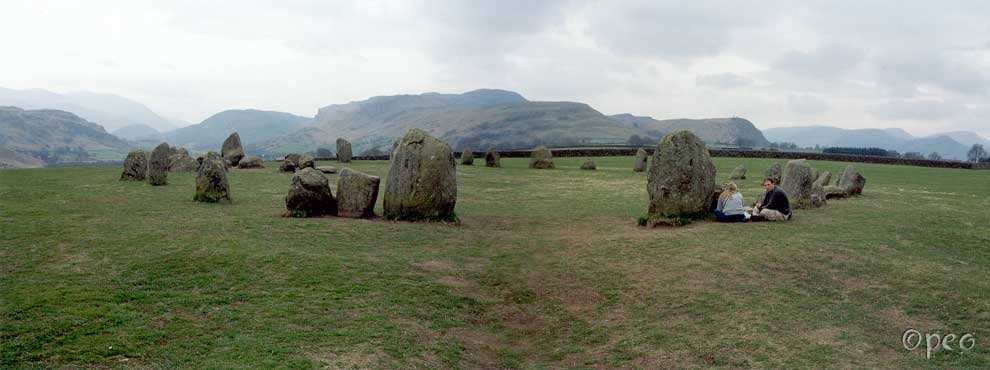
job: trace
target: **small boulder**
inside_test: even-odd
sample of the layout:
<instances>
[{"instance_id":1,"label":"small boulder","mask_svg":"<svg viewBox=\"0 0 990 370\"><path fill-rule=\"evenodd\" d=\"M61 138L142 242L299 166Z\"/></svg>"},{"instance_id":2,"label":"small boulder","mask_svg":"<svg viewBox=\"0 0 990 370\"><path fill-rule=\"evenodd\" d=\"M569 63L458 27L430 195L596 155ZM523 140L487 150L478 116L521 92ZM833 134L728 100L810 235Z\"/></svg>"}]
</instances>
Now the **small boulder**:
<instances>
[{"instance_id":1,"label":"small boulder","mask_svg":"<svg viewBox=\"0 0 990 370\"><path fill-rule=\"evenodd\" d=\"M669 134L662 138L653 154L652 161L649 169L647 189L650 197L649 210L650 215L663 218L694 217L709 212L711 197L715 188L716 171L707 148L702 140L690 131L683 130Z\"/></svg>"},{"instance_id":2,"label":"small boulder","mask_svg":"<svg viewBox=\"0 0 990 370\"><path fill-rule=\"evenodd\" d=\"M456 171L453 152L448 144L419 129L413 129L408 131L394 152L387 178L384 199L384 215L386 219L443 221L458 221L454 211L457 195Z\"/></svg>"},{"instance_id":3,"label":"small boulder","mask_svg":"<svg viewBox=\"0 0 990 370\"><path fill-rule=\"evenodd\" d=\"M222 143L221 156L228 162L230 166L237 166L242 158L244 157L244 152L238 132L234 132Z\"/></svg>"},{"instance_id":4,"label":"small boulder","mask_svg":"<svg viewBox=\"0 0 990 370\"><path fill-rule=\"evenodd\" d=\"M860 173L856 171L852 165L847 166L838 180L838 186L844 189L848 196L857 195L861 195L864 188L866 180Z\"/></svg>"},{"instance_id":5,"label":"small boulder","mask_svg":"<svg viewBox=\"0 0 990 370\"><path fill-rule=\"evenodd\" d=\"M197 160L186 154L183 154L181 151L176 154L171 155L169 158L169 171L176 172L188 172L197 171L199 166Z\"/></svg>"},{"instance_id":6,"label":"small boulder","mask_svg":"<svg viewBox=\"0 0 990 370\"><path fill-rule=\"evenodd\" d=\"M223 200L230 201L230 191L226 168L224 167L222 158L216 153L211 151L205 156L202 164L197 171L195 201L214 203Z\"/></svg>"},{"instance_id":7,"label":"small boulder","mask_svg":"<svg viewBox=\"0 0 990 370\"><path fill-rule=\"evenodd\" d=\"M580 168L583 170L596 170L597 168L595 161L593 159L589 158L582 164Z\"/></svg>"},{"instance_id":8,"label":"small boulder","mask_svg":"<svg viewBox=\"0 0 990 370\"><path fill-rule=\"evenodd\" d=\"M845 198L849 196L845 189L839 186L832 185L828 185L823 187L823 191L825 195L826 199Z\"/></svg>"},{"instance_id":9,"label":"small boulder","mask_svg":"<svg viewBox=\"0 0 990 370\"><path fill-rule=\"evenodd\" d=\"M787 195L792 209L798 209L814 207L815 205L811 198L813 181L811 177L812 172L810 166L805 159L788 160L781 182L781 187Z\"/></svg>"},{"instance_id":10,"label":"small boulder","mask_svg":"<svg viewBox=\"0 0 990 370\"><path fill-rule=\"evenodd\" d=\"M639 148L636 153L634 159L633 172L642 172L646 171L648 163L648 158L649 158L648 154L643 148Z\"/></svg>"},{"instance_id":11,"label":"small boulder","mask_svg":"<svg viewBox=\"0 0 990 370\"><path fill-rule=\"evenodd\" d=\"M775 162L768 167L764 174L764 179L769 178L774 180L774 184L781 184L782 176L782 168L780 164Z\"/></svg>"},{"instance_id":12,"label":"small boulder","mask_svg":"<svg viewBox=\"0 0 990 370\"><path fill-rule=\"evenodd\" d=\"M315 169L315 162L314 158L308 155L302 154L304 155L298 156L297 169L307 168L311 168Z\"/></svg>"},{"instance_id":13,"label":"small boulder","mask_svg":"<svg viewBox=\"0 0 990 370\"><path fill-rule=\"evenodd\" d=\"M247 156L242 158L238 164L238 168L245 169L260 169L265 168L263 159L259 157L251 156Z\"/></svg>"},{"instance_id":14,"label":"small boulder","mask_svg":"<svg viewBox=\"0 0 990 370\"><path fill-rule=\"evenodd\" d=\"M305 217L336 214L337 205L330 188L328 180L323 174L312 168L304 168L293 175L291 183L286 199L286 207L290 216L297 217Z\"/></svg>"},{"instance_id":15,"label":"small boulder","mask_svg":"<svg viewBox=\"0 0 990 370\"><path fill-rule=\"evenodd\" d=\"M148 180L151 185L159 186L160 185L167 185L167 175L169 166L169 162L168 158L171 152L168 143L160 143L152 152L149 160L148 175Z\"/></svg>"},{"instance_id":16,"label":"small boulder","mask_svg":"<svg viewBox=\"0 0 990 370\"><path fill-rule=\"evenodd\" d=\"M352 159L352 148L350 142L342 138L338 138L336 141L336 146L337 156L338 162L343 163L349 163Z\"/></svg>"},{"instance_id":17,"label":"small boulder","mask_svg":"<svg viewBox=\"0 0 990 370\"><path fill-rule=\"evenodd\" d=\"M460 163L463 165L469 165L467 166L473 165L474 154L471 148L467 147L462 150L460 159Z\"/></svg>"},{"instance_id":18,"label":"small boulder","mask_svg":"<svg viewBox=\"0 0 990 370\"><path fill-rule=\"evenodd\" d=\"M319 167L315 167L315 169L325 174L335 174L339 171L336 167L328 166L317 166Z\"/></svg>"},{"instance_id":19,"label":"small boulder","mask_svg":"<svg viewBox=\"0 0 990 370\"><path fill-rule=\"evenodd\" d=\"M493 144L486 153L485 158L486 163L486 167L500 167L500 157L498 152L495 146Z\"/></svg>"},{"instance_id":20,"label":"small boulder","mask_svg":"<svg viewBox=\"0 0 990 370\"><path fill-rule=\"evenodd\" d=\"M742 180L746 179L746 176L747 170L744 165L739 165L732 171L729 177L730 180Z\"/></svg>"},{"instance_id":21,"label":"small boulder","mask_svg":"<svg viewBox=\"0 0 990 370\"><path fill-rule=\"evenodd\" d=\"M144 181L147 177L149 161L149 153L143 150L133 150L128 153L123 165L123 171L119 180L138 181Z\"/></svg>"},{"instance_id":22,"label":"small boulder","mask_svg":"<svg viewBox=\"0 0 990 370\"><path fill-rule=\"evenodd\" d=\"M301 155L293 153L285 156L279 166L279 170L283 172L295 172L298 166L299 159Z\"/></svg>"},{"instance_id":23,"label":"small boulder","mask_svg":"<svg viewBox=\"0 0 990 370\"><path fill-rule=\"evenodd\" d=\"M541 145L533 149L531 153L531 157L529 163L529 168L538 169L553 169L554 165L552 157L552 152L545 146Z\"/></svg>"},{"instance_id":24,"label":"small boulder","mask_svg":"<svg viewBox=\"0 0 990 370\"><path fill-rule=\"evenodd\" d=\"M374 216L374 208L378 197L380 181L379 177L345 168L341 170L337 188L337 214L342 217L361 218Z\"/></svg>"}]
</instances>

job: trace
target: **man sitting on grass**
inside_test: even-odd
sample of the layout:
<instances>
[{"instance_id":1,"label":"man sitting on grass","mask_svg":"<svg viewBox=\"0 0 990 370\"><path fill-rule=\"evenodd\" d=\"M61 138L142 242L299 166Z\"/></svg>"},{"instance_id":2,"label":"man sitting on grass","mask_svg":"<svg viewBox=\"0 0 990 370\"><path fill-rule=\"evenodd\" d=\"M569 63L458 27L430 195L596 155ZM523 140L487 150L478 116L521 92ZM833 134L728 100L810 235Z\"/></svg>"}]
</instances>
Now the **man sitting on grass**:
<instances>
[{"instance_id":1,"label":"man sitting on grass","mask_svg":"<svg viewBox=\"0 0 990 370\"><path fill-rule=\"evenodd\" d=\"M766 191L764 199L758 201L752 215L751 221L785 221L790 219L791 213L787 196L783 190L775 184L773 178L766 178L764 181L764 187Z\"/></svg>"}]
</instances>

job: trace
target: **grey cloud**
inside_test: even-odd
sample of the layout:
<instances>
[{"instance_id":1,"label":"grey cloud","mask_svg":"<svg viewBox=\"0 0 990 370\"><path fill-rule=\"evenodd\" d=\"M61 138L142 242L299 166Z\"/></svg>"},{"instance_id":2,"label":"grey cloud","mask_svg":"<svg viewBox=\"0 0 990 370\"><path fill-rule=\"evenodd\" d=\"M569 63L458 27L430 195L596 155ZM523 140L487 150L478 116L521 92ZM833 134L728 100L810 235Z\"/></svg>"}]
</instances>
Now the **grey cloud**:
<instances>
[{"instance_id":1,"label":"grey cloud","mask_svg":"<svg viewBox=\"0 0 990 370\"><path fill-rule=\"evenodd\" d=\"M867 107L867 111L878 118L886 120L939 120L955 116L965 110L964 105L953 101L946 101L930 99L915 99L911 100L899 99L894 99L885 103L874 105Z\"/></svg>"},{"instance_id":2,"label":"grey cloud","mask_svg":"<svg viewBox=\"0 0 990 370\"><path fill-rule=\"evenodd\" d=\"M753 83L752 79L732 73L726 71L726 73L703 75L696 78L696 85L723 88L737 88L751 85Z\"/></svg>"},{"instance_id":3,"label":"grey cloud","mask_svg":"<svg viewBox=\"0 0 990 370\"><path fill-rule=\"evenodd\" d=\"M789 110L795 113L806 115L815 115L824 113L830 110L830 105L824 100L811 94L790 94L787 101Z\"/></svg>"},{"instance_id":4,"label":"grey cloud","mask_svg":"<svg viewBox=\"0 0 990 370\"><path fill-rule=\"evenodd\" d=\"M774 69L798 75L807 78L833 78L859 65L864 59L866 55L864 51L853 47L835 44L830 44L809 52L805 52L794 50L789 51L776 60L772 65Z\"/></svg>"}]
</instances>

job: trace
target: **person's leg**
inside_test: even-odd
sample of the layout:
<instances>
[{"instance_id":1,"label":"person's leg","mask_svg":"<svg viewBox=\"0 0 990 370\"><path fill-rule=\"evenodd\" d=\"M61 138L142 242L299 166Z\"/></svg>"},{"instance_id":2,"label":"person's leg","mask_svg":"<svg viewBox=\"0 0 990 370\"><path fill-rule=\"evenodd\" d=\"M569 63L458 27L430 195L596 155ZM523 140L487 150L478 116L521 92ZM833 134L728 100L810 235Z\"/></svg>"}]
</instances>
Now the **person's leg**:
<instances>
[{"instance_id":1,"label":"person's leg","mask_svg":"<svg viewBox=\"0 0 990 370\"><path fill-rule=\"evenodd\" d=\"M735 215L732 215L726 216L727 222L742 222L746 221L746 215L744 214L739 214Z\"/></svg>"},{"instance_id":2,"label":"person's leg","mask_svg":"<svg viewBox=\"0 0 990 370\"><path fill-rule=\"evenodd\" d=\"M787 220L787 216L778 211L769 209L764 209L760 211L760 215L764 217L768 221L783 221Z\"/></svg>"},{"instance_id":3,"label":"person's leg","mask_svg":"<svg viewBox=\"0 0 990 370\"><path fill-rule=\"evenodd\" d=\"M716 210L713 212L718 222L727 222L725 218L726 218L725 214L722 212L718 210Z\"/></svg>"}]
</instances>

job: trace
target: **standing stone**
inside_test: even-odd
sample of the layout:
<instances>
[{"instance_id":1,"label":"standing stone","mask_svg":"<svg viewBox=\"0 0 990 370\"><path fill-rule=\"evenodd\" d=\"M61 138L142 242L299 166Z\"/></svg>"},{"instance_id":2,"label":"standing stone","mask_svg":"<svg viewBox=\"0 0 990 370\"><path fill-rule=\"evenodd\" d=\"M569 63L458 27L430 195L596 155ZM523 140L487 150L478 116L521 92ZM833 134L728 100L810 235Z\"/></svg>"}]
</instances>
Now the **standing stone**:
<instances>
[{"instance_id":1,"label":"standing stone","mask_svg":"<svg viewBox=\"0 0 990 370\"><path fill-rule=\"evenodd\" d=\"M791 208L796 209L809 208L815 205L811 200L813 180L811 177L812 172L810 166L805 159L787 161L781 184L781 186L788 197Z\"/></svg>"},{"instance_id":2,"label":"standing stone","mask_svg":"<svg viewBox=\"0 0 990 370\"><path fill-rule=\"evenodd\" d=\"M240 160L239 165L238 163L238 168L245 169L258 169L265 168L263 159L258 157L252 156L246 156Z\"/></svg>"},{"instance_id":3,"label":"standing stone","mask_svg":"<svg viewBox=\"0 0 990 370\"><path fill-rule=\"evenodd\" d=\"M500 167L500 159L499 154L495 146L491 145L485 156L486 167Z\"/></svg>"},{"instance_id":4,"label":"standing stone","mask_svg":"<svg viewBox=\"0 0 990 370\"><path fill-rule=\"evenodd\" d=\"M744 165L738 165L732 172L729 177L730 180L742 180L746 179L746 175L747 171Z\"/></svg>"},{"instance_id":5,"label":"standing stone","mask_svg":"<svg viewBox=\"0 0 990 370\"><path fill-rule=\"evenodd\" d=\"M352 150L350 142L342 138L338 138L336 141L337 158L340 163L347 163L351 161L352 157Z\"/></svg>"},{"instance_id":6,"label":"standing stone","mask_svg":"<svg viewBox=\"0 0 990 370\"><path fill-rule=\"evenodd\" d=\"M778 185L781 184L782 176L782 168L780 164L775 162L768 167L764 174L764 179L768 178L773 179L774 183Z\"/></svg>"},{"instance_id":7,"label":"standing stone","mask_svg":"<svg viewBox=\"0 0 990 370\"><path fill-rule=\"evenodd\" d=\"M120 180L139 181L144 181L146 178L148 170L149 158L148 152L138 149L129 152L123 164L123 171Z\"/></svg>"},{"instance_id":8,"label":"standing stone","mask_svg":"<svg viewBox=\"0 0 990 370\"><path fill-rule=\"evenodd\" d=\"M474 154L471 148L467 147L462 150L461 154L460 161L462 165L469 165L467 166L473 165Z\"/></svg>"},{"instance_id":9,"label":"standing stone","mask_svg":"<svg viewBox=\"0 0 990 370\"><path fill-rule=\"evenodd\" d=\"M379 193L380 177L344 168L340 172L337 189L337 211L339 216L355 218L373 217L375 204Z\"/></svg>"},{"instance_id":10,"label":"standing stone","mask_svg":"<svg viewBox=\"0 0 990 370\"><path fill-rule=\"evenodd\" d=\"M413 128L408 131L394 153L388 175L384 197L384 215L386 219L443 221L458 221L454 211L457 195L456 173L453 153L449 145L422 130Z\"/></svg>"},{"instance_id":11,"label":"standing stone","mask_svg":"<svg viewBox=\"0 0 990 370\"><path fill-rule=\"evenodd\" d=\"M298 157L298 161L296 165L298 169L307 168L311 168L315 169L315 162L314 158L308 155L304 154Z\"/></svg>"},{"instance_id":12,"label":"standing stone","mask_svg":"<svg viewBox=\"0 0 990 370\"><path fill-rule=\"evenodd\" d=\"M238 132L234 132L222 143L221 156L232 166L237 166L242 158L244 157L244 152Z\"/></svg>"},{"instance_id":13,"label":"standing stone","mask_svg":"<svg viewBox=\"0 0 990 370\"><path fill-rule=\"evenodd\" d=\"M152 151L149 161L148 174L148 180L151 185L167 185L167 176L169 164L168 158L170 151L169 145L166 143L162 143Z\"/></svg>"},{"instance_id":14,"label":"standing stone","mask_svg":"<svg viewBox=\"0 0 990 370\"><path fill-rule=\"evenodd\" d=\"M299 158L302 156L299 154L292 153L284 156L283 160L280 165L279 170L283 172L293 172L298 168Z\"/></svg>"},{"instance_id":15,"label":"standing stone","mask_svg":"<svg viewBox=\"0 0 990 370\"><path fill-rule=\"evenodd\" d=\"M649 212L651 216L670 217L691 217L708 212L712 194L715 188L716 171L704 142L690 131L677 131L662 138L654 153L648 175L648 184L647 189L650 197Z\"/></svg>"},{"instance_id":16,"label":"standing stone","mask_svg":"<svg viewBox=\"0 0 990 370\"><path fill-rule=\"evenodd\" d=\"M593 159L589 158L584 162L580 168L583 170L596 170L597 168L595 161Z\"/></svg>"},{"instance_id":17,"label":"standing stone","mask_svg":"<svg viewBox=\"0 0 990 370\"><path fill-rule=\"evenodd\" d=\"M531 153L531 157L529 163L529 167L535 169L553 169L554 165L552 157L552 152L545 146L541 145L533 149Z\"/></svg>"},{"instance_id":18,"label":"standing stone","mask_svg":"<svg viewBox=\"0 0 990 370\"><path fill-rule=\"evenodd\" d=\"M337 205L330 189L328 179L320 172L312 168L304 168L293 175L291 184L286 199L286 206L288 211L288 215L296 217L304 217L324 215L336 215Z\"/></svg>"},{"instance_id":19,"label":"standing stone","mask_svg":"<svg viewBox=\"0 0 990 370\"><path fill-rule=\"evenodd\" d=\"M818 177L813 184L813 187L823 187L828 186L832 176L829 171L823 171L819 173Z\"/></svg>"},{"instance_id":20,"label":"standing stone","mask_svg":"<svg viewBox=\"0 0 990 370\"><path fill-rule=\"evenodd\" d=\"M174 172L188 172L197 171L199 166L198 161L187 154L185 154L181 151L177 151L177 153L169 156L169 171Z\"/></svg>"},{"instance_id":21,"label":"standing stone","mask_svg":"<svg viewBox=\"0 0 990 370\"><path fill-rule=\"evenodd\" d=\"M848 165L838 180L838 186L844 190L848 196L856 195L860 195L864 189L866 180L860 173L856 171L852 165Z\"/></svg>"},{"instance_id":22,"label":"standing stone","mask_svg":"<svg viewBox=\"0 0 990 370\"><path fill-rule=\"evenodd\" d=\"M223 164L223 159L216 153L211 151L205 156L202 164L197 171L195 201L214 203L223 200L231 201L229 183L227 177L227 172Z\"/></svg>"},{"instance_id":23,"label":"standing stone","mask_svg":"<svg viewBox=\"0 0 990 370\"><path fill-rule=\"evenodd\" d=\"M634 162L633 171L636 172L642 172L646 171L649 157L647 152L641 148L637 150L634 158Z\"/></svg>"},{"instance_id":24,"label":"standing stone","mask_svg":"<svg viewBox=\"0 0 990 370\"><path fill-rule=\"evenodd\" d=\"M812 189L811 202L813 206L820 207L826 204L828 197L825 189L831 178L831 173L828 171L823 171L818 173L818 175L812 185Z\"/></svg>"}]
</instances>

